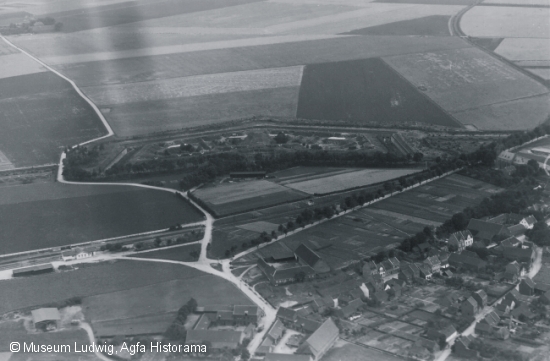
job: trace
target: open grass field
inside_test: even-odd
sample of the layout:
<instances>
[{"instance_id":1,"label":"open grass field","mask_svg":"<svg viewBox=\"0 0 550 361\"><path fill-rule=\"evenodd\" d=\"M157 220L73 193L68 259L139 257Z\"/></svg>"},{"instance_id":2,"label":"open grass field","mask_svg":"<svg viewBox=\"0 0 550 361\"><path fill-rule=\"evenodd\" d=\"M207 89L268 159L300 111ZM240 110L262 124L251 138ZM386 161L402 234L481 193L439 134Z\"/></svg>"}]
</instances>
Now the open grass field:
<instances>
[{"instance_id":1,"label":"open grass field","mask_svg":"<svg viewBox=\"0 0 550 361\"><path fill-rule=\"evenodd\" d=\"M371 122L383 122L387 124L412 123L424 123L447 126L459 126L456 122L380 59L367 59L352 61L309 65L305 67L300 92L297 115L299 118L332 120L347 120Z\"/></svg>"},{"instance_id":2,"label":"open grass field","mask_svg":"<svg viewBox=\"0 0 550 361\"><path fill-rule=\"evenodd\" d=\"M498 54L512 61L523 60L550 60L550 43L549 39L533 38L507 38L502 41L495 51Z\"/></svg>"},{"instance_id":3,"label":"open grass field","mask_svg":"<svg viewBox=\"0 0 550 361\"><path fill-rule=\"evenodd\" d=\"M550 67L548 68L527 68L528 71L536 75L545 80L550 80Z\"/></svg>"},{"instance_id":4,"label":"open grass field","mask_svg":"<svg viewBox=\"0 0 550 361\"><path fill-rule=\"evenodd\" d=\"M2 224L2 231L0 235L0 250L2 254L54 247L150 231L167 228L178 223L188 223L202 221L202 215L188 204L171 193L146 189L135 190L134 187L121 187L117 190L112 187L104 192L100 190L96 192L83 185L82 194L77 186L67 186L55 184L24 185L0 188L0 192L6 194L11 203L4 201L0 206L0 217ZM33 199L33 194L51 191L52 196L38 194L37 200Z\"/></svg>"},{"instance_id":5,"label":"open grass field","mask_svg":"<svg viewBox=\"0 0 550 361\"><path fill-rule=\"evenodd\" d=\"M484 0L482 4L505 4L510 5L531 6L550 6L550 0Z\"/></svg>"},{"instance_id":6,"label":"open grass field","mask_svg":"<svg viewBox=\"0 0 550 361\"><path fill-rule=\"evenodd\" d=\"M132 257L151 259L161 259L177 261L188 262L192 262L197 261L198 257L194 257L189 254L192 252L197 252L199 255L201 248L201 244L193 244L167 249L162 249L155 251L138 253Z\"/></svg>"},{"instance_id":7,"label":"open grass field","mask_svg":"<svg viewBox=\"0 0 550 361\"><path fill-rule=\"evenodd\" d=\"M319 40L308 40L265 45L247 46L243 44L234 48L192 51L184 52L179 49L177 54L135 57L124 59L88 62L85 66L78 63L57 66L63 73L81 86L112 84L131 81L135 82L196 75L293 66L314 63L319 63L395 55L411 52L433 51L444 49L452 49L468 47L468 45L459 39L411 37L361 36L345 36ZM183 68L180 64L187 64Z\"/></svg>"},{"instance_id":8,"label":"open grass field","mask_svg":"<svg viewBox=\"0 0 550 361\"><path fill-rule=\"evenodd\" d=\"M194 192L195 196L204 202L218 215L224 215L242 212L259 208L264 208L278 204L306 198L306 194L301 192L295 191L274 183L264 180L248 181L205 188L201 188Z\"/></svg>"},{"instance_id":9,"label":"open grass field","mask_svg":"<svg viewBox=\"0 0 550 361\"><path fill-rule=\"evenodd\" d=\"M346 34L361 35L413 35L436 36L449 36L448 22L451 16L439 15L432 15L408 20L404 20L355 30Z\"/></svg>"},{"instance_id":10,"label":"open grass field","mask_svg":"<svg viewBox=\"0 0 550 361\"><path fill-rule=\"evenodd\" d=\"M298 66L294 67L279 68L204 75L145 82L89 87L85 88L86 94L97 104L104 106L150 101L228 93L250 91L275 88L296 87L300 86L303 67Z\"/></svg>"},{"instance_id":11,"label":"open grass field","mask_svg":"<svg viewBox=\"0 0 550 361\"><path fill-rule=\"evenodd\" d=\"M30 64L24 61L10 65L10 69L15 69L15 74L23 74L27 69L29 74L4 78L0 85L0 120L2 124L2 130L0 134L0 149L12 163L19 167L37 165L57 162L63 147L74 144L103 135L105 131L103 126L89 105L72 89L68 83L52 73L37 69L35 61ZM1 68L0 74L13 71ZM0 60L10 55L0 56Z\"/></svg>"},{"instance_id":12,"label":"open grass field","mask_svg":"<svg viewBox=\"0 0 550 361\"><path fill-rule=\"evenodd\" d=\"M453 113L454 116L465 125L470 124L481 130L522 130L531 129L539 125L545 121L550 113L550 97L548 93L543 95L510 101L503 103L498 103L469 110ZM525 114L530 115L525 118ZM523 119L519 123L518 119Z\"/></svg>"},{"instance_id":13,"label":"open grass field","mask_svg":"<svg viewBox=\"0 0 550 361\"><path fill-rule=\"evenodd\" d=\"M22 309L61 302L73 297L83 297L136 288L176 279L184 279L200 277L203 273L194 269L179 265L165 263L141 262L130 260L124 260L97 264L81 265L78 270L0 281L0 287L3 297L3 301L0 305L0 314Z\"/></svg>"},{"instance_id":14,"label":"open grass field","mask_svg":"<svg viewBox=\"0 0 550 361\"><path fill-rule=\"evenodd\" d=\"M246 4L190 14L177 15L164 18L145 21L141 22L139 26L146 27L209 27L232 28L263 28L275 25L316 18L324 16L333 16L340 13L352 11L358 9L357 7L340 4L313 4L294 2L296 3L280 3L276 1L267 1L265 2L253 2Z\"/></svg>"},{"instance_id":15,"label":"open grass field","mask_svg":"<svg viewBox=\"0 0 550 361\"><path fill-rule=\"evenodd\" d=\"M465 49L423 53L383 58L387 63L415 85L419 86L423 85L427 88L426 93L447 111L454 112L491 104L504 102L526 97L543 94L549 92L546 88L530 78L498 61L480 50L473 48Z\"/></svg>"},{"instance_id":16,"label":"open grass field","mask_svg":"<svg viewBox=\"0 0 550 361\"><path fill-rule=\"evenodd\" d=\"M21 53L14 53L16 54L0 55L0 79L19 76L24 75L45 72L46 70L44 67L27 56Z\"/></svg>"},{"instance_id":17,"label":"open grass field","mask_svg":"<svg viewBox=\"0 0 550 361\"><path fill-rule=\"evenodd\" d=\"M479 37L527 38L550 38L550 23L548 19L550 15L550 8L525 7L509 6L511 7L493 6L476 6L464 14L460 21L460 25L464 33L470 36Z\"/></svg>"},{"instance_id":18,"label":"open grass field","mask_svg":"<svg viewBox=\"0 0 550 361\"><path fill-rule=\"evenodd\" d=\"M270 176L274 178L270 180L280 184L292 183L298 181L307 180L325 177L331 175L344 173L357 171L359 169L353 168L347 168L325 167L307 167L299 166L271 173Z\"/></svg>"},{"instance_id":19,"label":"open grass field","mask_svg":"<svg viewBox=\"0 0 550 361\"><path fill-rule=\"evenodd\" d=\"M217 123L229 120L248 118L252 116L273 116L294 117L296 113L299 89L298 87L268 89L240 92L235 92L146 102L128 103L108 108L109 112L105 115L116 134L120 136L129 136L169 130L177 130L185 128Z\"/></svg>"},{"instance_id":20,"label":"open grass field","mask_svg":"<svg viewBox=\"0 0 550 361\"><path fill-rule=\"evenodd\" d=\"M474 0L376 0L376 2L381 3L387 3L410 4L417 4L438 5L471 5L477 2Z\"/></svg>"},{"instance_id":21,"label":"open grass field","mask_svg":"<svg viewBox=\"0 0 550 361\"><path fill-rule=\"evenodd\" d=\"M309 194L323 194L341 191L346 189L364 186L384 182L388 180L397 178L417 172L419 169L367 169L353 172L335 175L330 175L326 177L310 180L286 183L286 186Z\"/></svg>"},{"instance_id":22,"label":"open grass field","mask_svg":"<svg viewBox=\"0 0 550 361\"><path fill-rule=\"evenodd\" d=\"M146 0L139 0L135 1L103 5L85 8L79 8L72 10L63 10L62 11L44 14L63 21L63 32L72 32L131 23L151 19L160 18L177 14L192 13L228 6L233 6L250 2L256 0L203 0L199 1L187 0L166 0L161 2Z\"/></svg>"}]
</instances>

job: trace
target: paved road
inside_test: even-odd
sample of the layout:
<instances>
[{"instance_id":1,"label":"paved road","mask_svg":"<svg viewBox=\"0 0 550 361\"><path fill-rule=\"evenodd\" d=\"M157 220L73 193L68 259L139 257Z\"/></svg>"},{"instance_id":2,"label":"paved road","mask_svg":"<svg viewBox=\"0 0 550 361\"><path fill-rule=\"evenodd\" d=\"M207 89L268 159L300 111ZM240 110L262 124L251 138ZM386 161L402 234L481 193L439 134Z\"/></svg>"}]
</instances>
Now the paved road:
<instances>
[{"instance_id":1,"label":"paved road","mask_svg":"<svg viewBox=\"0 0 550 361\"><path fill-rule=\"evenodd\" d=\"M535 259L528 274L526 275L531 279L535 277L540 270L542 265L543 248L535 246Z\"/></svg>"}]
</instances>

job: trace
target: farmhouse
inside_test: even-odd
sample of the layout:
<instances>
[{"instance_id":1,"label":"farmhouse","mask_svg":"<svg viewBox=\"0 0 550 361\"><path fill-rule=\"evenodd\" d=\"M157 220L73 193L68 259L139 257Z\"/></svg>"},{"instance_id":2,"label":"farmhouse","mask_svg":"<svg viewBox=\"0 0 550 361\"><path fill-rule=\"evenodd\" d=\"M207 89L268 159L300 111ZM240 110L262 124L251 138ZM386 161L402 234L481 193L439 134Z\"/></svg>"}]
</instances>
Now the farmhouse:
<instances>
[{"instance_id":1,"label":"farmhouse","mask_svg":"<svg viewBox=\"0 0 550 361\"><path fill-rule=\"evenodd\" d=\"M330 268L326 262L316 253L303 243L298 246L298 247L295 251L296 258L298 259L300 264L309 266L315 273L325 273L330 271Z\"/></svg>"},{"instance_id":2,"label":"farmhouse","mask_svg":"<svg viewBox=\"0 0 550 361\"><path fill-rule=\"evenodd\" d=\"M420 264L419 267L420 272L420 276L425 279L428 280L432 278L432 271L430 267L425 264Z\"/></svg>"},{"instance_id":3,"label":"farmhouse","mask_svg":"<svg viewBox=\"0 0 550 361\"><path fill-rule=\"evenodd\" d=\"M476 239L482 240L491 241L494 236L499 235L510 235L507 227L503 225L496 223L489 222L478 219L471 219L467 227L467 228L473 235Z\"/></svg>"},{"instance_id":4,"label":"farmhouse","mask_svg":"<svg viewBox=\"0 0 550 361\"><path fill-rule=\"evenodd\" d=\"M447 243L459 252L461 252L467 247L471 246L473 243L473 237L472 233L468 230L464 230L466 231L459 231L452 234L449 238Z\"/></svg>"},{"instance_id":5,"label":"farmhouse","mask_svg":"<svg viewBox=\"0 0 550 361\"><path fill-rule=\"evenodd\" d=\"M470 343L475 339L471 336L462 336L455 342L454 347L454 352L460 357L467 359L477 359L478 355L478 351L469 348Z\"/></svg>"},{"instance_id":6,"label":"farmhouse","mask_svg":"<svg viewBox=\"0 0 550 361\"><path fill-rule=\"evenodd\" d=\"M477 314L478 310L479 310L478 305L474 298L470 297L463 302L462 301L461 307L461 311L463 316L468 317L473 317Z\"/></svg>"},{"instance_id":7,"label":"farmhouse","mask_svg":"<svg viewBox=\"0 0 550 361\"><path fill-rule=\"evenodd\" d=\"M441 263L440 259L436 256L431 256L424 260L424 264L428 266L431 270L432 274L439 274L440 272L441 267Z\"/></svg>"},{"instance_id":8,"label":"farmhouse","mask_svg":"<svg viewBox=\"0 0 550 361\"><path fill-rule=\"evenodd\" d=\"M446 343L447 343L453 338L457 336L458 334L454 326L450 325L442 329L437 329L431 328L429 329L427 334L428 338L432 339L433 340L439 340L440 338L444 338Z\"/></svg>"},{"instance_id":9,"label":"farmhouse","mask_svg":"<svg viewBox=\"0 0 550 361\"><path fill-rule=\"evenodd\" d=\"M243 339L243 333L239 331L229 330L188 330L186 337L186 344L203 344L206 342L210 342L211 348L220 350L225 349L233 350L238 348Z\"/></svg>"},{"instance_id":10,"label":"farmhouse","mask_svg":"<svg viewBox=\"0 0 550 361\"><path fill-rule=\"evenodd\" d=\"M268 279L272 285L279 285L298 281L302 277L306 279L310 279L315 277L315 272L311 267L295 262L282 264L277 267L268 264L263 258L259 258L257 265L262 272Z\"/></svg>"},{"instance_id":11,"label":"farmhouse","mask_svg":"<svg viewBox=\"0 0 550 361\"><path fill-rule=\"evenodd\" d=\"M328 349L330 349L337 339L340 331L331 318L328 318L311 336L307 338L305 342L300 346L296 352L298 354L310 355L315 361L321 359Z\"/></svg>"},{"instance_id":12,"label":"farmhouse","mask_svg":"<svg viewBox=\"0 0 550 361\"><path fill-rule=\"evenodd\" d=\"M472 296L476 301L480 309L484 308L487 304L487 295L484 290L479 290L472 293Z\"/></svg>"},{"instance_id":13,"label":"farmhouse","mask_svg":"<svg viewBox=\"0 0 550 361\"><path fill-rule=\"evenodd\" d=\"M65 261L73 260L78 259L83 259L92 257L97 254L99 250L99 246L89 246L84 248L80 247L76 248L62 253L62 259Z\"/></svg>"},{"instance_id":14,"label":"farmhouse","mask_svg":"<svg viewBox=\"0 0 550 361\"><path fill-rule=\"evenodd\" d=\"M264 361L311 361L311 357L308 355L285 354L273 353L267 353L265 356Z\"/></svg>"},{"instance_id":15,"label":"farmhouse","mask_svg":"<svg viewBox=\"0 0 550 361\"><path fill-rule=\"evenodd\" d=\"M50 330L57 328L57 322L61 320L60 314L57 308L43 308L31 311L33 322L36 329L40 329L45 331Z\"/></svg>"},{"instance_id":16,"label":"farmhouse","mask_svg":"<svg viewBox=\"0 0 550 361\"><path fill-rule=\"evenodd\" d=\"M364 305L364 304L361 299L355 299L347 304L347 305L336 311L337 316L341 318L348 318L352 316L360 307Z\"/></svg>"},{"instance_id":17,"label":"farmhouse","mask_svg":"<svg viewBox=\"0 0 550 361\"><path fill-rule=\"evenodd\" d=\"M460 267L471 270L476 271L481 271L486 268L487 262L480 259L474 252L475 257L470 255L470 253L463 252L462 254L452 253L449 258L449 264L456 268L460 268Z\"/></svg>"},{"instance_id":18,"label":"farmhouse","mask_svg":"<svg viewBox=\"0 0 550 361\"><path fill-rule=\"evenodd\" d=\"M504 246L506 247L501 247L502 253L505 258L509 260L515 260L519 262L528 264L529 265L534 261L535 257L535 250L532 248L525 248L527 249L516 247L508 247Z\"/></svg>"},{"instance_id":19,"label":"farmhouse","mask_svg":"<svg viewBox=\"0 0 550 361\"><path fill-rule=\"evenodd\" d=\"M483 319L478 322L475 327L475 333L482 335L491 335L497 331L499 322L500 322L500 318L495 312L491 312L486 315Z\"/></svg>"},{"instance_id":20,"label":"farmhouse","mask_svg":"<svg viewBox=\"0 0 550 361\"><path fill-rule=\"evenodd\" d=\"M519 293L523 295L530 296L534 295L535 285L533 281L529 278L525 278L520 282L519 287Z\"/></svg>"},{"instance_id":21,"label":"farmhouse","mask_svg":"<svg viewBox=\"0 0 550 361\"><path fill-rule=\"evenodd\" d=\"M266 338L270 338L273 343L273 344L277 344L280 340L285 332L285 328L283 323L278 319L277 319L270 329L266 335Z\"/></svg>"}]
</instances>

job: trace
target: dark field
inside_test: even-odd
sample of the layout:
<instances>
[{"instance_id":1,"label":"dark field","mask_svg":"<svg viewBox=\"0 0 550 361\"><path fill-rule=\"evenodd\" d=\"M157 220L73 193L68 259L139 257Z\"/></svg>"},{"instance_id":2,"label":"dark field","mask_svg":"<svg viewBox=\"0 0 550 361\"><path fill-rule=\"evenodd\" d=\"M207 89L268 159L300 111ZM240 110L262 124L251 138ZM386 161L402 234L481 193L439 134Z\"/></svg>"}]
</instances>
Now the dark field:
<instances>
[{"instance_id":1,"label":"dark field","mask_svg":"<svg viewBox=\"0 0 550 361\"><path fill-rule=\"evenodd\" d=\"M152 332L165 331L172 321L169 317L192 297L196 299L199 305L218 304L253 304L236 286L216 276L202 273L192 278L178 279L156 283L152 285L109 293L104 293L86 298L83 303L87 311L87 315L92 321L92 327L110 327L112 332L118 330L119 334L130 326L125 324L131 323L134 328L140 326ZM124 323L113 328L113 321L122 319ZM141 264L148 262L136 261L136 263ZM108 332L106 329L101 332ZM159 280L163 279L162 275Z\"/></svg>"},{"instance_id":2,"label":"dark field","mask_svg":"<svg viewBox=\"0 0 550 361\"><path fill-rule=\"evenodd\" d=\"M409 20L400 21L392 23L369 27L352 31L344 34L361 35L413 35L436 36L449 36L448 23L450 16L436 15Z\"/></svg>"},{"instance_id":3,"label":"dark field","mask_svg":"<svg viewBox=\"0 0 550 361\"><path fill-rule=\"evenodd\" d=\"M0 205L0 224L2 228L0 235L0 253L4 254L85 242L167 228L178 223L188 223L202 221L202 215L188 204L171 193L146 189L136 190L131 187L121 187L118 192L102 194L78 196L74 194L71 198L47 199ZM2 192L34 193L35 184L7 188ZM41 191L47 191L48 187L37 185ZM87 192L85 186L82 191ZM13 198L24 198L21 196Z\"/></svg>"},{"instance_id":4,"label":"dark field","mask_svg":"<svg viewBox=\"0 0 550 361\"><path fill-rule=\"evenodd\" d=\"M455 127L460 125L412 85L401 77L381 60L382 59L371 59L311 65L305 66L299 98L297 117L309 119L336 120L351 120L371 122L381 122L393 124L418 122L438 125Z\"/></svg>"},{"instance_id":5,"label":"dark field","mask_svg":"<svg viewBox=\"0 0 550 361\"><path fill-rule=\"evenodd\" d=\"M167 0L163 1L139 0L114 4L53 13L45 15L63 22L63 32L72 32L113 26L169 16L207 10L253 2L259 0L203 0L199 1L187 0Z\"/></svg>"},{"instance_id":6,"label":"dark field","mask_svg":"<svg viewBox=\"0 0 550 361\"><path fill-rule=\"evenodd\" d=\"M152 259L162 259L169 260L186 262L190 262L197 261L198 257L191 256L190 253L192 252L196 252L200 255L201 245L199 244L195 244L166 249L162 249L155 251L138 253L129 257Z\"/></svg>"},{"instance_id":7,"label":"dark field","mask_svg":"<svg viewBox=\"0 0 550 361\"><path fill-rule=\"evenodd\" d=\"M304 41L299 42L191 52L175 54L129 58L113 60L61 65L57 66L63 73L81 86L136 82L197 75L291 66L315 63L320 63L360 59L401 54L412 52L434 51L440 49L451 49L469 47L459 39L434 37L430 38L398 36L391 37L383 36L373 36L365 37L357 36L331 39Z\"/></svg>"},{"instance_id":8,"label":"dark field","mask_svg":"<svg viewBox=\"0 0 550 361\"><path fill-rule=\"evenodd\" d=\"M295 87L287 87L283 88L268 89L197 96L126 104L112 106L104 105L100 107L112 109L105 115L116 134L120 136L128 136L205 125L222 121L257 116L280 116L295 117L296 111L298 94L299 90Z\"/></svg>"},{"instance_id":9,"label":"dark field","mask_svg":"<svg viewBox=\"0 0 550 361\"><path fill-rule=\"evenodd\" d=\"M105 134L104 128L94 111L66 82L53 74L48 72L2 79L0 86L0 122L2 126L0 133L0 149L16 167L37 165L57 162L64 146L76 144Z\"/></svg>"},{"instance_id":10,"label":"dark field","mask_svg":"<svg viewBox=\"0 0 550 361\"><path fill-rule=\"evenodd\" d=\"M175 279L197 278L205 274L194 269L179 265L163 263L129 261L125 260L105 263L80 266L79 270L8 280L0 281L0 290L3 301L0 305L0 314L12 311L64 301L72 297L83 297L146 286Z\"/></svg>"},{"instance_id":11,"label":"dark field","mask_svg":"<svg viewBox=\"0 0 550 361\"><path fill-rule=\"evenodd\" d=\"M474 42L475 44L491 51L493 51L497 49L500 44L504 39L505 38L478 38L472 37L471 36L470 41Z\"/></svg>"}]
</instances>

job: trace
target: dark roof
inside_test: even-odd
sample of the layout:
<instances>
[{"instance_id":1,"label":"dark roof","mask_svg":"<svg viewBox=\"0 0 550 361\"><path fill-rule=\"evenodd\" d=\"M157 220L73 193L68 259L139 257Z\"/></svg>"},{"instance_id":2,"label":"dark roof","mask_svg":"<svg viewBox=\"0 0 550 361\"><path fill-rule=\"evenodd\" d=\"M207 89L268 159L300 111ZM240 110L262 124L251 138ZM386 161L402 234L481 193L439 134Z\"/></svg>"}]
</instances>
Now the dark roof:
<instances>
[{"instance_id":1,"label":"dark roof","mask_svg":"<svg viewBox=\"0 0 550 361\"><path fill-rule=\"evenodd\" d=\"M523 235L527 229L523 224L518 224L516 225L515 225L508 227L508 229L511 235L514 236Z\"/></svg>"},{"instance_id":2,"label":"dark roof","mask_svg":"<svg viewBox=\"0 0 550 361\"><path fill-rule=\"evenodd\" d=\"M277 312L277 317L282 319L285 320L295 321L298 316L297 312L291 309L283 307L280 307Z\"/></svg>"},{"instance_id":3,"label":"dark roof","mask_svg":"<svg viewBox=\"0 0 550 361\"><path fill-rule=\"evenodd\" d=\"M507 232L508 231L506 227L500 224L485 221L477 219L471 219L467 227L467 229L473 232L475 236L484 239L492 239L492 237L503 232Z\"/></svg>"},{"instance_id":4,"label":"dark roof","mask_svg":"<svg viewBox=\"0 0 550 361\"><path fill-rule=\"evenodd\" d=\"M480 290L473 292L478 295L481 299L483 299L487 300L487 295L484 290Z\"/></svg>"},{"instance_id":5,"label":"dark roof","mask_svg":"<svg viewBox=\"0 0 550 361\"><path fill-rule=\"evenodd\" d=\"M486 266L486 262L478 258L468 257L461 254L458 254L454 253L450 255L449 260L450 263L455 263L474 266L478 268L482 268Z\"/></svg>"},{"instance_id":6,"label":"dark roof","mask_svg":"<svg viewBox=\"0 0 550 361\"><path fill-rule=\"evenodd\" d=\"M268 336L269 336L274 339L279 339L283 335L285 328L282 322L281 322L278 318L268 332Z\"/></svg>"},{"instance_id":7,"label":"dark roof","mask_svg":"<svg viewBox=\"0 0 550 361\"><path fill-rule=\"evenodd\" d=\"M535 288L535 284L530 278L526 278L524 279L523 279L521 283L526 285L530 287L531 288Z\"/></svg>"},{"instance_id":8,"label":"dark roof","mask_svg":"<svg viewBox=\"0 0 550 361\"><path fill-rule=\"evenodd\" d=\"M260 314L260 309L258 306L248 305L235 305L233 309L233 314L239 316L243 315L242 316L246 315L253 316L251 315L259 316Z\"/></svg>"},{"instance_id":9,"label":"dark roof","mask_svg":"<svg viewBox=\"0 0 550 361\"><path fill-rule=\"evenodd\" d=\"M463 302L471 305L475 308L477 308L478 305L474 298L472 298L471 296L467 298L467 299Z\"/></svg>"},{"instance_id":10,"label":"dark roof","mask_svg":"<svg viewBox=\"0 0 550 361\"><path fill-rule=\"evenodd\" d=\"M534 254L534 249L530 248L525 249L514 247L504 247L503 250L503 255L508 259L513 259L518 260L523 262L527 262L531 260L533 258Z\"/></svg>"},{"instance_id":11,"label":"dark roof","mask_svg":"<svg viewBox=\"0 0 550 361\"><path fill-rule=\"evenodd\" d=\"M310 319L300 316L298 316L296 322L304 331L309 332L313 332L320 327L321 323L318 321Z\"/></svg>"},{"instance_id":12,"label":"dark roof","mask_svg":"<svg viewBox=\"0 0 550 361\"><path fill-rule=\"evenodd\" d=\"M242 333L238 331L230 330L188 330L186 338L186 343L196 343L203 342L207 341L213 343L219 342L228 343L233 343L237 344L241 342Z\"/></svg>"},{"instance_id":13,"label":"dark roof","mask_svg":"<svg viewBox=\"0 0 550 361\"><path fill-rule=\"evenodd\" d=\"M546 292L550 290L550 285L542 283L538 282L540 283L535 283L535 289L542 292Z\"/></svg>"},{"instance_id":14,"label":"dark roof","mask_svg":"<svg viewBox=\"0 0 550 361\"><path fill-rule=\"evenodd\" d=\"M302 243L297 247L295 251L295 255L309 266L313 268L317 263L317 262L321 260L321 257L319 256L312 250L304 244Z\"/></svg>"},{"instance_id":15,"label":"dark roof","mask_svg":"<svg viewBox=\"0 0 550 361\"><path fill-rule=\"evenodd\" d=\"M264 359L264 361L310 361L310 355L285 354L271 353L267 353Z\"/></svg>"},{"instance_id":16,"label":"dark roof","mask_svg":"<svg viewBox=\"0 0 550 361\"><path fill-rule=\"evenodd\" d=\"M444 335L446 339L450 337L456 332L457 332L454 326L452 325L448 325L448 326L444 328L439 332Z\"/></svg>"}]
</instances>

